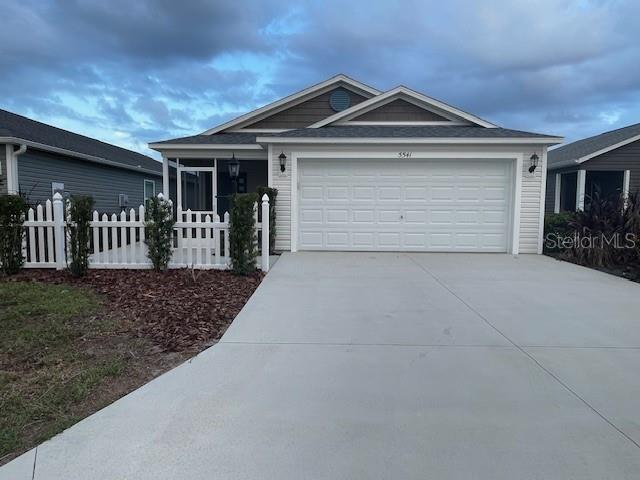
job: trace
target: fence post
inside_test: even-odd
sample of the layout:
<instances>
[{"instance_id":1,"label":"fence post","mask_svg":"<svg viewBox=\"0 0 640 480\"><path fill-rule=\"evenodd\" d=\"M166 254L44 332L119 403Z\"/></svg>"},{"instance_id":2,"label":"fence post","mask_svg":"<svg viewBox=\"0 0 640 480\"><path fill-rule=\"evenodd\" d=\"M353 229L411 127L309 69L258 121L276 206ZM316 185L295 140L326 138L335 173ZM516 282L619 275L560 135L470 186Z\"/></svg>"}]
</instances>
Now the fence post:
<instances>
[{"instance_id":1,"label":"fence post","mask_svg":"<svg viewBox=\"0 0 640 480\"><path fill-rule=\"evenodd\" d=\"M63 197L59 192L56 192L53 197L53 211L54 227L53 227L55 247L56 269L61 270L66 268L65 234L65 217Z\"/></svg>"},{"instance_id":2,"label":"fence post","mask_svg":"<svg viewBox=\"0 0 640 480\"><path fill-rule=\"evenodd\" d=\"M261 224L262 228L261 236L261 257L262 263L261 268L263 272L267 272L269 269L269 248L270 244L269 239L269 231L270 227L269 222L269 199L266 193L262 198L262 220Z\"/></svg>"}]
</instances>

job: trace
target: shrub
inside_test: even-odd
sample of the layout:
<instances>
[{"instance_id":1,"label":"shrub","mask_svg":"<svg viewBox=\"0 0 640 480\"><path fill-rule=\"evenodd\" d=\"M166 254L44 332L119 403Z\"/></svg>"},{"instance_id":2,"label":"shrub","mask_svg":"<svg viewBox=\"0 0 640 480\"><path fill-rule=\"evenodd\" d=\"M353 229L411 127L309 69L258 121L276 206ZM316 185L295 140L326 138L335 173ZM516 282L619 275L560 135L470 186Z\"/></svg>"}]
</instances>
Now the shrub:
<instances>
[{"instance_id":1,"label":"shrub","mask_svg":"<svg viewBox=\"0 0 640 480\"><path fill-rule=\"evenodd\" d=\"M69 269L74 276L79 277L86 275L89 266L90 244L90 224L94 203L93 199L88 196L72 196L68 203L67 217L69 233L69 245L71 262L69 265Z\"/></svg>"},{"instance_id":2,"label":"shrub","mask_svg":"<svg viewBox=\"0 0 640 480\"><path fill-rule=\"evenodd\" d=\"M563 238L574 235L574 231L571 224L575 219L576 212L563 212L559 213L553 213L545 215L544 224L544 231L545 235L544 250L547 253L558 252L562 250L557 244L557 240Z\"/></svg>"},{"instance_id":3,"label":"shrub","mask_svg":"<svg viewBox=\"0 0 640 480\"><path fill-rule=\"evenodd\" d=\"M18 272L23 265L25 260L22 253L22 246L24 235L24 230L23 225L25 212L27 207L24 199L16 195L4 195L0 197L0 265L4 273L9 274L14 274Z\"/></svg>"},{"instance_id":4,"label":"shrub","mask_svg":"<svg viewBox=\"0 0 640 480\"><path fill-rule=\"evenodd\" d=\"M275 250L276 228L276 209L275 209L278 190L270 187L259 186L255 189L258 196L258 201L261 203L263 195L267 194L269 201L269 244L270 254L273 254ZM258 209L261 216L261 208Z\"/></svg>"},{"instance_id":5,"label":"shrub","mask_svg":"<svg viewBox=\"0 0 640 480\"><path fill-rule=\"evenodd\" d=\"M257 247L256 225L254 215L254 206L257 200L257 193L248 193L246 194L235 194L232 198L230 215L229 238L229 251L232 271L237 274L244 275L248 274L256 269Z\"/></svg>"},{"instance_id":6,"label":"shrub","mask_svg":"<svg viewBox=\"0 0 640 480\"><path fill-rule=\"evenodd\" d=\"M148 248L148 257L151 261L154 269L158 272L166 270L172 255L172 250L173 230L175 223L173 216L171 203L163 198L161 193L156 197L152 197L148 199L145 212L145 242Z\"/></svg>"}]
</instances>

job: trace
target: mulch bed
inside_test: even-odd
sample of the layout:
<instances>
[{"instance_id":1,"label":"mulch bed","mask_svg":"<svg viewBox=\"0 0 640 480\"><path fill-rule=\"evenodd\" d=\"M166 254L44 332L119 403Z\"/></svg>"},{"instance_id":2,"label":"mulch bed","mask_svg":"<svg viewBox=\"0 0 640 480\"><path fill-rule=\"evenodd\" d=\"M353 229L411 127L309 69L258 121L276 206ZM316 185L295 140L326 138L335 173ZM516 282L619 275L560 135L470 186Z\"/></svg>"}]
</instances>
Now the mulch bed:
<instances>
[{"instance_id":1,"label":"mulch bed","mask_svg":"<svg viewBox=\"0 0 640 480\"><path fill-rule=\"evenodd\" d=\"M138 335L151 340L163 351L200 350L217 342L261 282L264 274L259 272L246 276L238 276L228 271L180 269L159 273L147 270L90 270L86 277L76 278L66 271L44 270L24 270L17 275L2 279L6 281L29 281L68 284L92 289L107 299L107 307L114 313L119 313L132 320L131 324Z\"/></svg>"}]
</instances>

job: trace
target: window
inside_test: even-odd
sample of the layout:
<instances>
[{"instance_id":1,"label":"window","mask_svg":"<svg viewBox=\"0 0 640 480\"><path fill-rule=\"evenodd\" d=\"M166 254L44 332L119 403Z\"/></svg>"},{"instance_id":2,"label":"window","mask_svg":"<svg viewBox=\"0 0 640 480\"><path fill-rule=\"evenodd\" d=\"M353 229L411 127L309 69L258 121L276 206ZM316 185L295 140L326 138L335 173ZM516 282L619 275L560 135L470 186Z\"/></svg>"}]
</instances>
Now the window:
<instances>
[{"instance_id":1,"label":"window","mask_svg":"<svg viewBox=\"0 0 640 480\"><path fill-rule=\"evenodd\" d=\"M153 180L144 180L144 200L146 200L154 196L155 196L155 181Z\"/></svg>"}]
</instances>

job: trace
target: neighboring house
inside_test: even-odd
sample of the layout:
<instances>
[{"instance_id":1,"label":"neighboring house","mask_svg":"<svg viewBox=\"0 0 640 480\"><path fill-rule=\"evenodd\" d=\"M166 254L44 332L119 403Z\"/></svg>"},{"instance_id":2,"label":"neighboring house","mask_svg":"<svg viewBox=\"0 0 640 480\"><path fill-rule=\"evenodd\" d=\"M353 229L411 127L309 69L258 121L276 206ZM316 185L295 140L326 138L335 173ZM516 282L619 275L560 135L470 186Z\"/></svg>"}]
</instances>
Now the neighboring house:
<instances>
[{"instance_id":1,"label":"neighboring house","mask_svg":"<svg viewBox=\"0 0 640 480\"><path fill-rule=\"evenodd\" d=\"M582 210L597 191L602 198L614 195L625 195L640 191L640 125L639 123L567 144L549 151L548 162L546 212L554 212Z\"/></svg>"},{"instance_id":2,"label":"neighboring house","mask_svg":"<svg viewBox=\"0 0 640 480\"><path fill-rule=\"evenodd\" d=\"M541 253L547 147L561 142L563 138L501 128L481 118L402 86L383 92L345 76L336 76L199 134L150 144L163 155L164 189L168 191L172 167L177 166L178 178L197 172L203 178L198 198L186 198L178 182L178 207L223 214L231 187L233 158L239 160L238 191L253 191L258 184L277 187L276 249L281 250L445 251Z\"/></svg>"},{"instance_id":3,"label":"neighboring house","mask_svg":"<svg viewBox=\"0 0 640 480\"><path fill-rule=\"evenodd\" d=\"M31 204L40 203L51 197L56 190L66 195L89 195L93 197L96 210L102 213L118 213L122 207L136 208L149 196L162 192L162 168L161 163L147 156L39 122L4 110L0 110L0 194L21 193Z\"/></svg>"}]
</instances>

